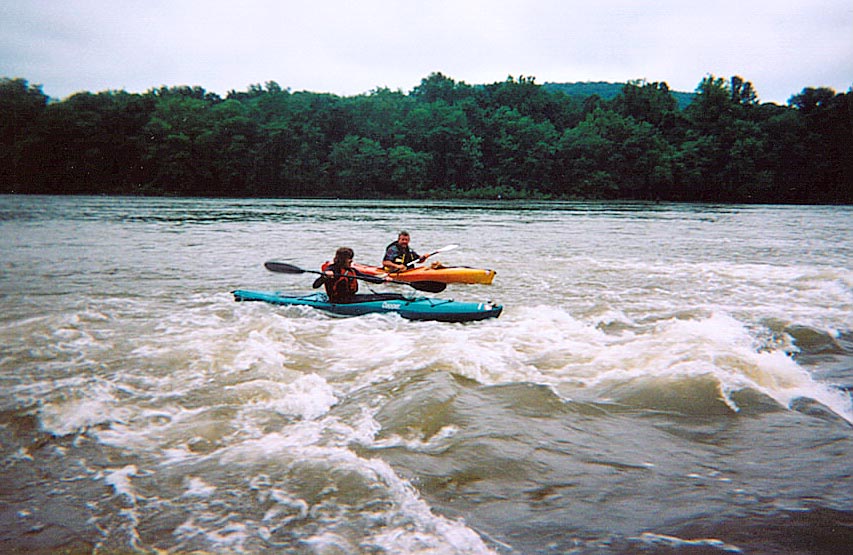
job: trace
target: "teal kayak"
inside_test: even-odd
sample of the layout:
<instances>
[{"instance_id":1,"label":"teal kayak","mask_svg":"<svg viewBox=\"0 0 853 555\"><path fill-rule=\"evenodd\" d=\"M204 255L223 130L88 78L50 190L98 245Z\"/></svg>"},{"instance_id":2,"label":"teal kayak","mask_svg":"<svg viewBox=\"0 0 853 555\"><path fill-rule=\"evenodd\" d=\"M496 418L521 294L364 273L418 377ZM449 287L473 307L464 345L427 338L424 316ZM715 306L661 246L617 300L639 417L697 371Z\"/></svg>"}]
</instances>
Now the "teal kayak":
<instances>
[{"instance_id":1,"label":"teal kayak","mask_svg":"<svg viewBox=\"0 0 853 555\"><path fill-rule=\"evenodd\" d=\"M272 293L243 290L236 290L232 292L236 301L261 301L277 305L286 305L309 306L340 316L357 316L373 313L396 313L404 318L412 320L426 320L446 322L466 322L498 317L502 311L502 306L489 303L465 302L425 297L408 297L397 294L373 294L357 295L354 303L330 303L325 293L315 293L303 295L288 295L277 292Z\"/></svg>"}]
</instances>

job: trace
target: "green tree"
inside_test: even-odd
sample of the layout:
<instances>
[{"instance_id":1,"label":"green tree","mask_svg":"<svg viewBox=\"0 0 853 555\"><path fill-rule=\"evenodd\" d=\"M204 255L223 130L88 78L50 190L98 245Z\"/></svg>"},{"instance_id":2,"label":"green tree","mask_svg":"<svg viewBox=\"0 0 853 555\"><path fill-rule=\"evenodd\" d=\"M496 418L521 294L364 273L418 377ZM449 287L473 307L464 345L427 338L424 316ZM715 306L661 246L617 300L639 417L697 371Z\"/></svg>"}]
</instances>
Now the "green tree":
<instances>
[{"instance_id":1,"label":"green tree","mask_svg":"<svg viewBox=\"0 0 853 555\"><path fill-rule=\"evenodd\" d=\"M795 109L771 104L758 106L759 124L767 138L761 164L772 174L772 185L765 195L764 202L795 202L808 196L807 190L811 188L811 164L804 118Z\"/></svg>"},{"instance_id":2,"label":"green tree","mask_svg":"<svg viewBox=\"0 0 853 555\"><path fill-rule=\"evenodd\" d=\"M563 195L586 196L596 198L620 198L643 199L670 198L673 178L673 149L651 124L620 115L616 112L599 108L593 112L577 127L566 131L560 140L558 158L559 192Z\"/></svg>"},{"instance_id":3,"label":"green tree","mask_svg":"<svg viewBox=\"0 0 853 555\"><path fill-rule=\"evenodd\" d=\"M253 195L273 197L299 197L322 196L327 185L327 176L324 169L332 144L332 139L322 126L333 127L331 117L322 113L325 107L331 106L336 113L333 118L341 117L337 97L301 92L291 94L279 89L267 93L252 101L256 114L255 118L261 122L259 142L255 155L251 182Z\"/></svg>"},{"instance_id":4,"label":"green tree","mask_svg":"<svg viewBox=\"0 0 853 555\"><path fill-rule=\"evenodd\" d=\"M196 147L210 172L211 182L198 192L208 195L238 196L246 194L251 188L250 180L254 167L253 162L259 140L259 127L256 121L250 117L250 111L247 106L235 100L230 99L213 105L204 113L207 117L207 125L205 130L197 136Z\"/></svg>"},{"instance_id":5,"label":"green tree","mask_svg":"<svg viewBox=\"0 0 853 555\"><path fill-rule=\"evenodd\" d=\"M14 79L2 78L0 82L0 193L20 192L28 191L23 182L28 180L26 175L25 166L31 165L32 157L26 154L30 148L29 143L35 139L34 132L37 128L47 105L48 97L43 93L40 85L30 85L25 79Z\"/></svg>"},{"instance_id":6,"label":"green tree","mask_svg":"<svg viewBox=\"0 0 853 555\"><path fill-rule=\"evenodd\" d=\"M153 168L150 186L162 194L193 196L209 194L209 188L213 181L213 169L209 163L209 158L205 150L209 145L209 111L211 106L209 102L195 95L173 94L158 94L155 109L145 129L147 141L146 164Z\"/></svg>"},{"instance_id":7,"label":"green tree","mask_svg":"<svg viewBox=\"0 0 853 555\"><path fill-rule=\"evenodd\" d=\"M414 196L422 196L426 193L425 186L429 181L429 167L432 161L429 153L417 152L407 146L395 146L388 150L388 167L390 171L388 193L393 196L407 197Z\"/></svg>"},{"instance_id":8,"label":"green tree","mask_svg":"<svg viewBox=\"0 0 853 555\"><path fill-rule=\"evenodd\" d=\"M838 202L849 203L853 202L853 92L842 94L835 94L833 90L828 88L807 88L789 100L789 104L801 114L804 124L804 142L806 149L807 163L810 170L808 194L799 202Z\"/></svg>"},{"instance_id":9,"label":"green tree","mask_svg":"<svg viewBox=\"0 0 853 555\"><path fill-rule=\"evenodd\" d=\"M679 109L677 101L665 82L659 82L650 83L643 80L631 81L624 86L621 93L610 104L611 108L624 116L629 116L638 121L645 121L657 128L668 141L675 142L682 137L686 129L686 120Z\"/></svg>"},{"instance_id":10,"label":"green tree","mask_svg":"<svg viewBox=\"0 0 853 555\"><path fill-rule=\"evenodd\" d=\"M835 98L836 94L834 90L830 88L824 87L817 88L807 87L800 92L789 99L788 103L791 107L796 108L802 115L809 115L830 108Z\"/></svg>"},{"instance_id":11,"label":"green tree","mask_svg":"<svg viewBox=\"0 0 853 555\"><path fill-rule=\"evenodd\" d=\"M531 117L522 115L514 109L504 106L494 112L486 123L487 132L484 139L484 161L489 170L488 181L502 188L523 191L533 191L548 192L557 144L558 135L553 125L547 120L538 123Z\"/></svg>"},{"instance_id":12,"label":"green tree","mask_svg":"<svg viewBox=\"0 0 853 555\"><path fill-rule=\"evenodd\" d=\"M367 138L349 135L340 142L334 145L329 155L328 162L329 187L326 192L330 196L341 196L353 198L372 198L389 192L388 158L387 153L378 142Z\"/></svg>"},{"instance_id":13,"label":"green tree","mask_svg":"<svg viewBox=\"0 0 853 555\"><path fill-rule=\"evenodd\" d=\"M473 88L463 82L457 82L439 72L435 72L420 81L422 82L412 90L411 97L420 102L427 103L433 103L441 100L450 106L461 100L470 97L473 93Z\"/></svg>"},{"instance_id":14,"label":"green tree","mask_svg":"<svg viewBox=\"0 0 853 555\"><path fill-rule=\"evenodd\" d=\"M386 88L382 88L373 91L369 94L356 96L345 102L347 117L350 122L350 127L353 131L361 136L370 138L379 142L387 147L393 144L395 137L407 115L415 105L414 101L399 91L394 92Z\"/></svg>"},{"instance_id":15,"label":"green tree","mask_svg":"<svg viewBox=\"0 0 853 555\"><path fill-rule=\"evenodd\" d=\"M438 190L452 185L466 189L476 184L481 166L479 143L470 129L465 111L458 105L452 106L441 100L431 103L418 105L408 113L399 130L396 145L410 146L413 150L429 154L430 163L430 188Z\"/></svg>"},{"instance_id":16,"label":"green tree","mask_svg":"<svg viewBox=\"0 0 853 555\"><path fill-rule=\"evenodd\" d=\"M153 104L142 97L121 91L109 91L96 94L86 92L73 95L62 102L48 105L42 117L38 131L28 146L30 159L39 160L41 168L30 171L32 184L45 192L67 194L86 193L106 194L120 192L136 192L146 178L146 171L141 160L143 154L142 131L153 109Z\"/></svg>"},{"instance_id":17,"label":"green tree","mask_svg":"<svg viewBox=\"0 0 853 555\"><path fill-rule=\"evenodd\" d=\"M304 91L294 93L272 81L228 93L226 100L197 86L161 87L140 95L119 91L76 94L62 101L52 101L24 79L0 79L0 192L203 195L396 197L461 196L627 198L751 202L853 202L853 91L841 95L828 88L805 88L784 106L761 102L751 83L736 75L728 79L707 75L692 94L671 92L666 83L595 84L601 95L569 96L559 85L543 86L524 76L475 87L433 72L408 95L382 88L352 98ZM693 101L681 111L675 100L686 96Z\"/></svg>"},{"instance_id":18,"label":"green tree","mask_svg":"<svg viewBox=\"0 0 853 555\"><path fill-rule=\"evenodd\" d=\"M757 163L767 150L767 138L760 126L750 119L757 96L749 83L736 76L729 81L709 75L697 87L697 96L685 112L689 123L689 129L681 146L682 154L678 157L680 184L688 198L707 201L724 202L755 202L762 197L773 181L773 175Z\"/></svg>"},{"instance_id":19,"label":"green tree","mask_svg":"<svg viewBox=\"0 0 853 555\"><path fill-rule=\"evenodd\" d=\"M531 118L538 123L549 122L560 131L577 124L583 117L581 104L561 91L549 92L544 86L537 84L532 76L514 78L509 75L505 81L484 86L478 99L486 114L493 114L498 110L505 107L513 109L521 115Z\"/></svg>"},{"instance_id":20,"label":"green tree","mask_svg":"<svg viewBox=\"0 0 853 555\"><path fill-rule=\"evenodd\" d=\"M661 126L671 114L677 110L677 102L670 92L667 83L649 83L643 80L629 81L623 88L621 93L612 101L611 106L619 113L625 116L630 116L639 121L645 121L657 127Z\"/></svg>"},{"instance_id":21,"label":"green tree","mask_svg":"<svg viewBox=\"0 0 853 555\"><path fill-rule=\"evenodd\" d=\"M753 106L758 104L758 96L751 83L743 80L740 76L732 76L730 80L731 99L734 104L745 106Z\"/></svg>"}]
</instances>

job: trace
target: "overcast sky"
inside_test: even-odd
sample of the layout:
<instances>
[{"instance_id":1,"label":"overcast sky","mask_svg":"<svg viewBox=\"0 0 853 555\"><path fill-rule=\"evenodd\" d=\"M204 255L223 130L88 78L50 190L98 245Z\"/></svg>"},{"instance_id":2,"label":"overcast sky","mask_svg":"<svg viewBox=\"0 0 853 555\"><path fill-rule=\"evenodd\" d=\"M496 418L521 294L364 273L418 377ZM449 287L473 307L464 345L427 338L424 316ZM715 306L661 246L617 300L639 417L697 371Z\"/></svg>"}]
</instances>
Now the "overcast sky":
<instances>
[{"instance_id":1,"label":"overcast sky","mask_svg":"<svg viewBox=\"0 0 853 555\"><path fill-rule=\"evenodd\" d=\"M48 96L62 98L79 91L125 90L138 93L162 85L197 85L224 96L230 90L246 90L249 85L275 81L285 88L352 96L383 87L408 93L433 71L470 84L492 83L522 75L535 77L537 83L591 81L624 82L635 78L666 82L674 90L693 91L706 74L724 77L739 75L752 83L761 101L783 103L806 87L826 86L845 93L853 84L853 0L665 0L653 1L631 0L249 0L0 0L0 77L20 77L41 85Z\"/></svg>"}]
</instances>

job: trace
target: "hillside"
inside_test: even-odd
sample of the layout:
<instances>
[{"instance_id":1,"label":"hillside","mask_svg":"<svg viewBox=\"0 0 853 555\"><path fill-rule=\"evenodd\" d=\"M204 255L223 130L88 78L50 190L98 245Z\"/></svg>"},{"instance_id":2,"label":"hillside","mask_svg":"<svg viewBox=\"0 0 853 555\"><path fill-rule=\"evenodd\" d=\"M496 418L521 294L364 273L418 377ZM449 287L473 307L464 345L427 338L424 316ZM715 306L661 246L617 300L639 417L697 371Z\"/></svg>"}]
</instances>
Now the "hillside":
<instances>
[{"instance_id":1,"label":"hillside","mask_svg":"<svg viewBox=\"0 0 853 555\"><path fill-rule=\"evenodd\" d=\"M618 95L626 83L594 82L552 83L547 82L542 85L548 92L560 91L570 96L574 96L585 98L593 95L597 95L605 100L610 100ZM677 102L679 109L683 109L692 102L695 94L686 92L676 91L670 91Z\"/></svg>"}]
</instances>

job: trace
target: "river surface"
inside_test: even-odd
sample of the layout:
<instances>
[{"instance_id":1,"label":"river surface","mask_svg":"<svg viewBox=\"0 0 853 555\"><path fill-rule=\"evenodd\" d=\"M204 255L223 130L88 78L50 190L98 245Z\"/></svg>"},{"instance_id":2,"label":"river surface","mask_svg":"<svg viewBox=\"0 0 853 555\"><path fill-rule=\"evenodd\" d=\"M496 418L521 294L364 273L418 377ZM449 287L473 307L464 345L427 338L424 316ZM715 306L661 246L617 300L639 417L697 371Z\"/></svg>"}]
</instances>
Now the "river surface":
<instances>
[{"instance_id":1,"label":"river surface","mask_svg":"<svg viewBox=\"0 0 853 555\"><path fill-rule=\"evenodd\" d=\"M651 204L174 199L0 196L0 548L4 553L178 553L415 554L842 553L853 543L853 208ZM340 245L354 248L357 261L375 263L402 227L412 232L412 246L422 253L456 242L461 247L434 257L443 263L495 269L493 285L451 285L438 297L501 303L501 318L466 324L406 321L393 314L336 319L314 309L233 302L232 289L309 293L314 276L271 274L262 265L271 258L316 270ZM371 286L380 291L416 292L404 286Z\"/></svg>"}]
</instances>

